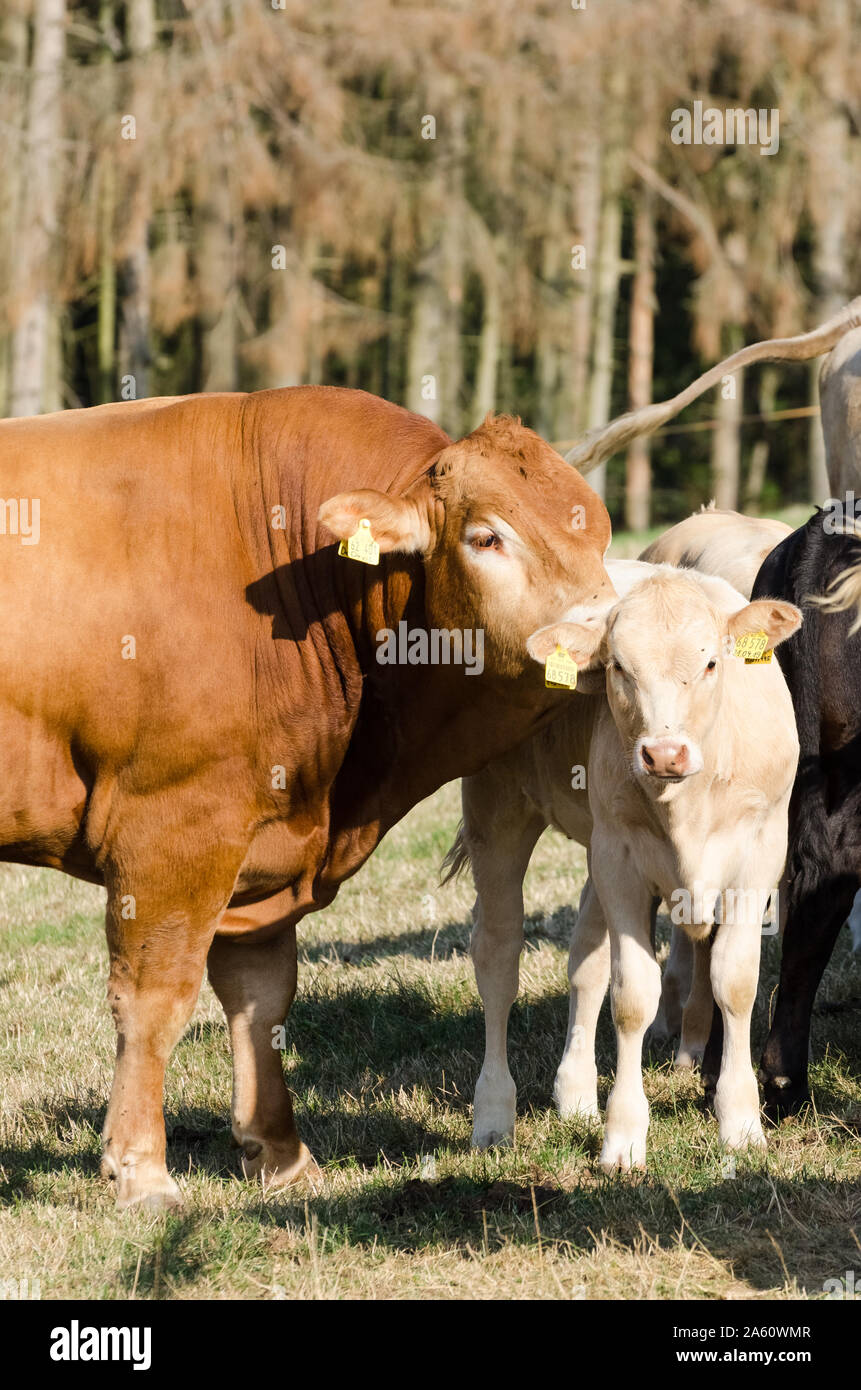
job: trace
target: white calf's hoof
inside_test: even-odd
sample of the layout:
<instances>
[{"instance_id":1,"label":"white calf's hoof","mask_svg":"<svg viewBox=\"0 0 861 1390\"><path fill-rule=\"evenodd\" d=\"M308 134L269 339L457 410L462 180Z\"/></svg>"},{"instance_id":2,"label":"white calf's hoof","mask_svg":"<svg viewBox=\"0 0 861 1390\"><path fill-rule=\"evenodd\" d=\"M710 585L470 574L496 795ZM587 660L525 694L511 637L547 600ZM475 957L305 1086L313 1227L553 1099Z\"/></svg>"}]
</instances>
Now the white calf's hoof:
<instances>
[{"instance_id":1,"label":"white calf's hoof","mask_svg":"<svg viewBox=\"0 0 861 1390\"><path fill-rule=\"evenodd\" d=\"M597 1101L592 1102L582 1099L570 1104L562 1104L557 1102L558 1113L562 1119L573 1120L592 1125L601 1123L601 1116Z\"/></svg>"},{"instance_id":2,"label":"white calf's hoof","mask_svg":"<svg viewBox=\"0 0 861 1390\"><path fill-rule=\"evenodd\" d=\"M626 1172L634 1170L644 1170L646 1166L646 1144L645 1137L606 1133L599 1160L599 1166L602 1171L609 1174L617 1171Z\"/></svg>"},{"instance_id":3,"label":"white calf's hoof","mask_svg":"<svg viewBox=\"0 0 861 1390\"><path fill-rule=\"evenodd\" d=\"M597 1095L597 1069L593 1066L585 1072L584 1069L567 1071L560 1068L557 1072L554 1084L554 1101L561 1118L576 1118L591 1122L600 1119Z\"/></svg>"},{"instance_id":4,"label":"white calf's hoof","mask_svg":"<svg viewBox=\"0 0 861 1390\"><path fill-rule=\"evenodd\" d=\"M674 1067L678 1070L691 1070L700 1065L706 1048L697 1046L689 1047L680 1047L674 1059Z\"/></svg>"},{"instance_id":5,"label":"white calf's hoof","mask_svg":"<svg viewBox=\"0 0 861 1390\"><path fill-rule=\"evenodd\" d=\"M747 1149L756 1149L763 1150L767 1149L767 1142L758 1113L757 1115L725 1127L721 1125L720 1136L721 1142L727 1149L737 1151Z\"/></svg>"},{"instance_id":6,"label":"white calf's hoof","mask_svg":"<svg viewBox=\"0 0 861 1390\"><path fill-rule=\"evenodd\" d=\"M562 1092L557 1086L554 1090L554 1100L560 1117L564 1119L574 1119L592 1124L599 1123L601 1118L597 1098L587 1092L581 1092L573 1089Z\"/></svg>"},{"instance_id":7,"label":"white calf's hoof","mask_svg":"<svg viewBox=\"0 0 861 1390\"><path fill-rule=\"evenodd\" d=\"M478 1148L488 1148L513 1142L516 1116L516 1086L511 1078L488 1077L482 1072L476 1086L473 1109L473 1127L472 1146Z\"/></svg>"},{"instance_id":8,"label":"white calf's hoof","mask_svg":"<svg viewBox=\"0 0 861 1390\"><path fill-rule=\"evenodd\" d=\"M482 1129L473 1129L471 1144L474 1149L488 1149L496 1147L512 1147L514 1140L514 1129L503 1131Z\"/></svg>"}]
</instances>

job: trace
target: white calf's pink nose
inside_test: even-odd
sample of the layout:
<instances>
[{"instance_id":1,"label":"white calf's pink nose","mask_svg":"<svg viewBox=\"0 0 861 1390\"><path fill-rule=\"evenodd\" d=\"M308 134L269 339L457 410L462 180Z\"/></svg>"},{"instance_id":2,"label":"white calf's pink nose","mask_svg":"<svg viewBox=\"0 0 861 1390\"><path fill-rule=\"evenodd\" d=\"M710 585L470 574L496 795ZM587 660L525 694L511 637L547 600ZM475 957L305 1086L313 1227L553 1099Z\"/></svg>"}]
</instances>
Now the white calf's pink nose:
<instances>
[{"instance_id":1,"label":"white calf's pink nose","mask_svg":"<svg viewBox=\"0 0 861 1390\"><path fill-rule=\"evenodd\" d=\"M693 770L689 747L686 742L668 737L645 741L641 741L638 748L639 760L642 771L655 777L677 777L686 776Z\"/></svg>"}]
</instances>

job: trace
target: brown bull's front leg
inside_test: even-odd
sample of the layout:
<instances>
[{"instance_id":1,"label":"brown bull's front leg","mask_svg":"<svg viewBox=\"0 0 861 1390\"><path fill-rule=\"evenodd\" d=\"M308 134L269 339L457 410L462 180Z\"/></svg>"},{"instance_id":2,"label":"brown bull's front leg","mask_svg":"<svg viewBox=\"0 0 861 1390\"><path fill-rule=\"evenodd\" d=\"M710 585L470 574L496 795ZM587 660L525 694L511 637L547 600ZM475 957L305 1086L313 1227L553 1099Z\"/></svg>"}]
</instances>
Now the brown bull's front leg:
<instances>
[{"instance_id":1,"label":"brown bull's front leg","mask_svg":"<svg viewBox=\"0 0 861 1390\"><path fill-rule=\"evenodd\" d=\"M314 1165L308 1148L298 1139L290 1093L284 1080L279 1036L296 992L297 966L295 926L286 922L286 895L279 895L265 902L225 914L222 926L233 933L239 926L248 931L256 924L265 930L262 941L251 936L218 935L210 947L207 964L209 979L225 1011L230 1031L233 1063L232 1131L243 1152L243 1169L247 1177L260 1177L269 1186L279 1187L291 1184Z\"/></svg>"},{"instance_id":2,"label":"brown bull's front leg","mask_svg":"<svg viewBox=\"0 0 861 1390\"><path fill-rule=\"evenodd\" d=\"M193 1010L203 976L207 953L220 915L228 901L243 852L236 843L194 854L193 862L184 862L179 840L172 836L173 856L144 852L137 836L134 853L123 853L115 846L105 872L108 891L106 926L110 958L108 995L117 1030L117 1050L114 1080L104 1126L102 1174L115 1180L118 1206L125 1207L140 1203L157 1208L176 1206L182 1197L166 1167L163 1092L166 1063Z\"/></svg>"}]
</instances>

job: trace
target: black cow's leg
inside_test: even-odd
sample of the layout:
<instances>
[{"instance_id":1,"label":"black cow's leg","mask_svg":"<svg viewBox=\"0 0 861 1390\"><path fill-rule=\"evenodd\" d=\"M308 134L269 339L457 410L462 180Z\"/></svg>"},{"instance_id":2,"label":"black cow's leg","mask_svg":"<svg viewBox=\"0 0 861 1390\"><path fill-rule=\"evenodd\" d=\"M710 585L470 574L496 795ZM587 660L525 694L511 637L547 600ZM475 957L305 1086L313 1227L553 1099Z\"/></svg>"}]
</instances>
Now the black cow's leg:
<instances>
[{"instance_id":1,"label":"black cow's leg","mask_svg":"<svg viewBox=\"0 0 861 1390\"><path fill-rule=\"evenodd\" d=\"M712 1023L701 1066L701 1078L703 1083L705 1108L710 1111L714 1110L716 1088L721 1068L723 1049L723 1018L719 1007L716 1002L713 1007Z\"/></svg>"},{"instance_id":2,"label":"black cow's leg","mask_svg":"<svg viewBox=\"0 0 861 1390\"><path fill-rule=\"evenodd\" d=\"M761 1060L760 1073L767 1113L772 1120L796 1110L809 1098L807 1074L811 1020L814 999L839 931L849 912L859 882L854 875L839 875L818 885L797 904L790 902L783 942L778 996L772 1025Z\"/></svg>"}]
</instances>

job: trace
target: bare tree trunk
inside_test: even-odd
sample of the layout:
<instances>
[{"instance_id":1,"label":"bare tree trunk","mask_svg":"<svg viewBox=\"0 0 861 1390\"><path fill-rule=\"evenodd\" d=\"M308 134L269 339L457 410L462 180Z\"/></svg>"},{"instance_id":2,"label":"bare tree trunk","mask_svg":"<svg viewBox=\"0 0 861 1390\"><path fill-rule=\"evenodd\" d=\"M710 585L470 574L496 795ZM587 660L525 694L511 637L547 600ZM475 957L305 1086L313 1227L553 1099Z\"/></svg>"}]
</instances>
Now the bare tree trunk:
<instances>
[{"instance_id":1,"label":"bare tree trunk","mask_svg":"<svg viewBox=\"0 0 861 1390\"><path fill-rule=\"evenodd\" d=\"M464 114L462 101L451 100L447 125L438 132L439 150L434 150L437 165L419 201L420 250L408 343L407 407L431 418L454 435L460 432L461 421L460 392L462 377L460 318L463 295L464 250L464 192L463 188Z\"/></svg>"},{"instance_id":2,"label":"bare tree trunk","mask_svg":"<svg viewBox=\"0 0 861 1390\"><path fill-rule=\"evenodd\" d=\"M461 381L461 363L459 323L462 294L462 262L458 245L459 229L446 226L447 215L441 205L443 198L441 183L435 181L419 215L425 230L414 289L407 351L408 361L406 400L408 408L426 415L453 433L458 433L460 422L459 392Z\"/></svg>"},{"instance_id":3,"label":"bare tree trunk","mask_svg":"<svg viewBox=\"0 0 861 1390\"><path fill-rule=\"evenodd\" d=\"M7 329L14 281L18 273L17 249L22 179L24 165L23 144L26 121L25 83L28 49L28 16L31 0L8 0L8 6L0 17L0 61L8 71L7 90L11 88L14 73L14 107L8 112L4 146L8 156L3 160L3 178L0 184L0 218L6 234L0 241L0 285L4 289L0 302L0 321L4 326L0 341L0 416L7 413L11 383L12 335Z\"/></svg>"},{"instance_id":4,"label":"bare tree trunk","mask_svg":"<svg viewBox=\"0 0 861 1390\"><path fill-rule=\"evenodd\" d=\"M114 248L114 231L116 200L116 171L112 151L108 151L102 161L99 195L99 284L97 353L98 357L98 400L103 403L114 399L114 384L117 278ZM107 67L113 63L111 39L114 20L113 11L113 0L102 0L100 11L100 24L104 39L101 61Z\"/></svg>"},{"instance_id":5,"label":"bare tree trunk","mask_svg":"<svg viewBox=\"0 0 861 1390\"><path fill-rule=\"evenodd\" d=\"M717 424L712 434L711 463L712 491L717 508L734 510L738 508L740 475L740 423L743 410L743 370L738 370L720 391L717 406ZM732 353L742 346L743 336L739 327L733 326L728 331L727 353Z\"/></svg>"},{"instance_id":6,"label":"bare tree trunk","mask_svg":"<svg viewBox=\"0 0 861 1390\"><path fill-rule=\"evenodd\" d=\"M556 439L560 390L561 348L559 314L560 286L566 284L573 273L570 267L563 204L563 185L557 182L552 189L545 216L545 231L542 242L541 280L538 287L535 355L536 359L537 397L536 430L547 439ZM562 426L562 433L569 433L571 429L570 414Z\"/></svg>"},{"instance_id":7,"label":"bare tree trunk","mask_svg":"<svg viewBox=\"0 0 861 1390\"><path fill-rule=\"evenodd\" d=\"M25 307L15 327L12 348L11 415L24 416L40 413L48 386L47 373L54 315L49 262L55 239L60 180L58 143L61 132L61 97L62 67L65 51L65 0L39 0L35 7L34 34L25 153L27 181L22 207L19 277L27 296Z\"/></svg>"},{"instance_id":8,"label":"bare tree trunk","mask_svg":"<svg viewBox=\"0 0 861 1390\"><path fill-rule=\"evenodd\" d=\"M500 269L497 258L498 252L495 246L492 253L483 257L481 268L483 291L482 320L478 360L470 426L475 427L496 407L497 389L497 378L502 332L502 302L500 284Z\"/></svg>"},{"instance_id":9,"label":"bare tree trunk","mask_svg":"<svg viewBox=\"0 0 861 1390\"><path fill-rule=\"evenodd\" d=\"M98 399L103 403L114 399L114 351L116 320L116 297L117 281L114 251L115 171L108 158L103 165L100 195L99 224L100 255L98 321Z\"/></svg>"},{"instance_id":10,"label":"bare tree trunk","mask_svg":"<svg viewBox=\"0 0 861 1390\"><path fill-rule=\"evenodd\" d=\"M655 252L654 195L648 186L640 184L636 191L634 223L634 250L635 268L632 289L629 332L629 409L635 410L652 403L652 387L654 339L654 260ZM632 442L627 452L625 525L629 530L641 531L648 527L650 519L651 485L650 440L641 436Z\"/></svg>"},{"instance_id":11,"label":"bare tree trunk","mask_svg":"<svg viewBox=\"0 0 861 1390\"><path fill-rule=\"evenodd\" d=\"M572 417L565 426L555 432L564 437L583 434L588 427L590 364L592 344L593 307L600 232L602 141L594 115L599 108L596 83L592 77L589 94L593 99L585 104L585 118L594 124L582 142L582 157L575 186L574 233L569 253L576 247L584 247L585 261L580 268L571 267L572 287L570 349L568 367L572 404Z\"/></svg>"},{"instance_id":12,"label":"bare tree trunk","mask_svg":"<svg viewBox=\"0 0 861 1390\"><path fill-rule=\"evenodd\" d=\"M609 109L615 125L604 159L598 263L596 277L592 372L589 391L588 427L592 429L606 424L610 415L614 362L614 333L621 265L622 209L621 198L626 154L619 113L623 110L626 79L620 69L611 72L608 84ZM606 488L606 462L592 472L589 481L594 490L603 498Z\"/></svg>"},{"instance_id":13,"label":"bare tree trunk","mask_svg":"<svg viewBox=\"0 0 861 1390\"><path fill-rule=\"evenodd\" d=\"M146 397L150 391L151 348L150 339L150 266L149 238L152 215L150 184L147 159L139 162L133 214L133 238L131 247L121 266L122 295L119 352L121 374L132 379L127 385L127 393L139 398ZM129 50L135 66L135 77L132 93L132 113L136 118L137 138L152 149L152 93L145 68L146 60L156 43L155 0L127 0L127 35Z\"/></svg>"},{"instance_id":14,"label":"bare tree trunk","mask_svg":"<svg viewBox=\"0 0 861 1390\"><path fill-rule=\"evenodd\" d=\"M406 404L408 409L424 415L440 424L445 413L444 383L446 366L444 361L445 339L444 325L445 312L441 290L440 249L433 230L435 219L431 217L427 199L420 199L418 216L423 229L412 299L412 307L407 348Z\"/></svg>"},{"instance_id":15,"label":"bare tree trunk","mask_svg":"<svg viewBox=\"0 0 861 1390\"><path fill-rule=\"evenodd\" d=\"M243 355L258 368L261 386L269 389L300 385L306 381L309 359L309 334L313 311L314 288L309 267L292 246L286 246L286 265L275 272L269 310L269 326L259 339L244 348ZM357 385L355 355L347 356L348 385ZM313 249L311 241L307 239L302 250L309 254Z\"/></svg>"},{"instance_id":16,"label":"bare tree trunk","mask_svg":"<svg viewBox=\"0 0 861 1390\"><path fill-rule=\"evenodd\" d=\"M762 495L766 474L769 455L769 445L767 435L767 424L763 422L763 437L755 441L752 449L745 493L745 511L751 514L759 514L761 509ZM773 412L776 400L778 381L778 370L771 365L762 369L759 394L759 412L766 417Z\"/></svg>"},{"instance_id":17,"label":"bare tree trunk","mask_svg":"<svg viewBox=\"0 0 861 1390\"><path fill-rule=\"evenodd\" d=\"M214 172L208 193L199 210L198 253L203 345L202 390L207 391L233 391L237 382L237 342L238 338L234 211L229 171L223 167Z\"/></svg>"},{"instance_id":18,"label":"bare tree trunk","mask_svg":"<svg viewBox=\"0 0 861 1390\"><path fill-rule=\"evenodd\" d=\"M810 208L814 231L812 263L817 296L815 322L822 322L839 309L849 296L847 260L847 201L853 188L850 158L850 98L854 89L848 75L848 55L851 51L850 9L848 0L823 0L818 11L827 39L818 74L822 89L823 114L810 134L810 148L816 152L810 161ZM808 456L810 499L821 503L829 494L823 435L819 418L813 416L810 427ZM818 387L819 364L810 363L810 404L819 405Z\"/></svg>"}]
</instances>

